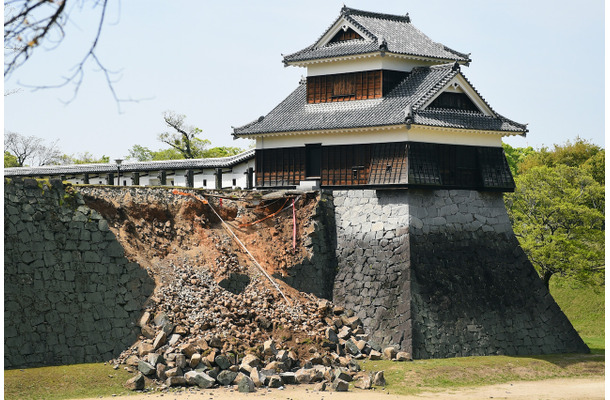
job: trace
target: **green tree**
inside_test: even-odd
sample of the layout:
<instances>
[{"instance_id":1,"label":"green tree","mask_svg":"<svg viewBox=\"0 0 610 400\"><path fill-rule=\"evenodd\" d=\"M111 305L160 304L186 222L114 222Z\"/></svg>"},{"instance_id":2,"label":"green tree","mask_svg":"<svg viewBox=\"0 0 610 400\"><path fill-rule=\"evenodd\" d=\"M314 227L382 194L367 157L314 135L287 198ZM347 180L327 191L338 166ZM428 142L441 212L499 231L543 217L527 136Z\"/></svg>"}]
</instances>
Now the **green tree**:
<instances>
[{"instance_id":1,"label":"green tree","mask_svg":"<svg viewBox=\"0 0 610 400\"><path fill-rule=\"evenodd\" d=\"M563 144L555 144L552 150L544 146L540 150L532 152L526 155L519 163L518 173L522 173L533 167L540 166L547 166L552 167L560 165L564 165L572 167L580 167L592 158L596 158L599 153L604 151L601 147L577 136L573 143L569 140Z\"/></svg>"},{"instance_id":2,"label":"green tree","mask_svg":"<svg viewBox=\"0 0 610 400\"><path fill-rule=\"evenodd\" d=\"M535 154L536 151L530 146L525 148L513 147L507 144L503 143L502 145L504 150L509 167L513 175L514 176L518 175L518 166L522 163L524 159L531 155Z\"/></svg>"},{"instance_id":3,"label":"green tree","mask_svg":"<svg viewBox=\"0 0 610 400\"><path fill-rule=\"evenodd\" d=\"M515 192L504 196L514 231L522 247L538 271L547 288L552 275L572 276L585 283L603 283L605 263L604 258L604 231L605 223L604 208L605 200L604 187L583 169L562 164L553 168L545 165L531 167L515 177L516 187Z\"/></svg>"},{"instance_id":4,"label":"green tree","mask_svg":"<svg viewBox=\"0 0 610 400\"><path fill-rule=\"evenodd\" d=\"M109 157L104 155L99 158L88 152L83 152L85 153L80 153L76 155L68 155L64 154L61 158L60 163L63 164L86 164L105 163L109 163L110 161Z\"/></svg>"},{"instance_id":5,"label":"green tree","mask_svg":"<svg viewBox=\"0 0 610 400\"><path fill-rule=\"evenodd\" d=\"M4 151L4 168L18 167L20 166L17 157L7 151Z\"/></svg>"},{"instance_id":6,"label":"green tree","mask_svg":"<svg viewBox=\"0 0 610 400\"><path fill-rule=\"evenodd\" d=\"M214 147L203 151L203 158L214 158L227 157L239 154L245 150L238 147L222 146L220 147Z\"/></svg>"}]
</instances>

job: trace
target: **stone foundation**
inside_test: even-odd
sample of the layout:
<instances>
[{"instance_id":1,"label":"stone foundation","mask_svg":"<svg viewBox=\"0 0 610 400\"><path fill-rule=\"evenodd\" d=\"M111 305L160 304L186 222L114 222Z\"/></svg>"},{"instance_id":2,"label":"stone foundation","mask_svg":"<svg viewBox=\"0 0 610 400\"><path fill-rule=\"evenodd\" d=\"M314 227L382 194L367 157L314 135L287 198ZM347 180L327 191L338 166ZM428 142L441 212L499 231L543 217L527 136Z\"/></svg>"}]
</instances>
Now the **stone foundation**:
<instances>
[{"instance_id":1,"label":"stone foundation","mask_svg":"<svg viewBox=\"0 0 610 400\"><path fill-rule=\"evenodd\" d=\"M379 345L394 345L413 354L414 358L436 358L462 356L502 354L515 355L589 351L542 283L514 236L504 205L501 193L483 193L465 190L398 190L392 191L354 190L333 192L336 215L338 272L334 288L334 301L354 309Z\"/></svg>"}]
</instances>

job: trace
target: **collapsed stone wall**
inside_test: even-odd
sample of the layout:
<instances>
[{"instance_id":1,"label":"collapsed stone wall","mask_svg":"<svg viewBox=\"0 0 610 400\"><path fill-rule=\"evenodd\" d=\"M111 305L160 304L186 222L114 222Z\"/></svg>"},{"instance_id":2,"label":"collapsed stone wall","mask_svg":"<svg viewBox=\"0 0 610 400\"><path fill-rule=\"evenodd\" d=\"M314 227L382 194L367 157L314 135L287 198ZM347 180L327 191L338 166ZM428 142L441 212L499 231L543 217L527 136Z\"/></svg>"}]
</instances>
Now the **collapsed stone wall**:
<instances>
[{"instance_id":1,"label":"collapsed stone wall","mask_svg":"<svg viewBox=\"0 0 610 400\"><path fill-rule=\"evenodd\" d=\"M103 361L113 358L136 340L139 328L135 325L142 312L143 305L154 289L154 282L142 268L126 259L122 248L100 214L88 208L79 194L66 189L60 180L5 179L4 192L5 237L4 242L4 309L4 368L15 368Z\"/></svg>"},{"instance_id":2,"label":"collapsed stone wall","mask_svg":"<svg viewBox=\"0 0 610 400\"><path fill-rule=\"evenodd\" d=\"M534 354L589 351L540 280L515 237L500 193L486 193L464 190L399 190L393 191L353 190L333 192L336 214L338 271L334 289L334 301L354 309L365 325L382 345L394 345L413 354L414 358L431 358L499 354Z\"/></svg>"},{"instance_id":3,"label":"collapsed stone wall","mask_svg":"<svg viewBox=\"0 0 610 400\"><path fill-rule=\"evenodd\" d=\"M333 198L329 193L321 193L319 201L311 214L308 218L312 228L306 237L301 238L309 255L290 267L284 276L274 275L297 290L313 294L321 298L332 300L333 292L333 285L337 268L336 251L336 240Z\"/></svg>"}]
</instances>

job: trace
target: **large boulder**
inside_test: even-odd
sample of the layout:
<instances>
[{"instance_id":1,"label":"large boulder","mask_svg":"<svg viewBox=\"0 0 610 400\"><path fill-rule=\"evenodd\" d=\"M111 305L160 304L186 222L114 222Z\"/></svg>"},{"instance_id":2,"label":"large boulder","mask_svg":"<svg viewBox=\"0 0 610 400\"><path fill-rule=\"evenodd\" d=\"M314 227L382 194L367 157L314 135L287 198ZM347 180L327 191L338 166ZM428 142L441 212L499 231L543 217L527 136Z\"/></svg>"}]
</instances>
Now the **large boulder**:
<instances>
[{"instance_id":1,"label":"large boulder","mask_svg":"<svg viewBox=\"0 0 610 400\"><path fill-rule=\"evenodd\" d=\"M215 383L215 379L203 372L191 371L185 373L184 377L188 385L195 386L205 389L212 387Z\"/></svg>"}]
</instances>

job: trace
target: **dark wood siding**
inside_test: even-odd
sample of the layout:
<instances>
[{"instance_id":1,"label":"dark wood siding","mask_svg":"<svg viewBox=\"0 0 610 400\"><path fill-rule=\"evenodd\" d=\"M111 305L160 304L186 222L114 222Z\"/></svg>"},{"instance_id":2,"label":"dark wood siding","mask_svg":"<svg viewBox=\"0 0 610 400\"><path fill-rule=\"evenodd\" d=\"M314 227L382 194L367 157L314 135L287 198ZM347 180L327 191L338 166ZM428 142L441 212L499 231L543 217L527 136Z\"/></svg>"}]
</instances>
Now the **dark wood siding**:
<instances>
[{"instance_id":1,"label":"dark wood siding","mask_svg":"<svg viewBox=\"0 0 610 400\"><path fill-rule=\"evenodd\" d=\"M373 145L373 152L370 171L369 180L368 184L372 185L393 184L407 184L407 142L400 142L398 143L382 143Z\"/></svg>"},{"instance_id":2,"label":"dark wood siding","mask_svg":"<svg viewBox=\"0 0 610 400\"><path fill-rule=\"evenodd\" d=\"M319 174L321 187L339 186L343 187L396 185L453 188L501 190L505 191L514 189L514 182L502 148L495 148L425 143L396 142L388 143L329 146L311 145L304 147L256 150L256 187L287 187L299 185L301 180L317 176L318 170L308 170L313 162L320 167Z\"/></svg>"},{"instance_id":3,"label":"dark wood siding","mask_svg":"<svg viewBox=\"0 0 610 400\"><path fill-rule=\"evenodd\" d=\"M432 186L463 188L514 190L514 182L504 154L502 148L496 148L452 145L421 143L409 143L408 148L409 178L409 184Z\"/></svg>"},{"instance_id":4,"label":"dark wood siding","mask_svg":"<svg viewBox=\"0 0 610 400\"><path fill-rule=\"evenodd\" d=\"M382 78L381 70L352 73L307 77L307 99L308 103L319 103L332 102L378 98L382 97Z\"/></svg>"},{"instance_id":5,"label":"dark wood siding","mask_svg":"<svg viewBox=\"0 0 610 400\"><path fill-rule=\"evenodd\" d=\"M305 147L299 147L295 148L287 148L256 150L256 187L279 187L294 186L299 184L301 180L305 179Z\"/></svg>"},{"instance_id":6,"label":"dark wood siding","mask_svg":"<svg viewBox=\"0 0 610 400\"><path fill-rule=\"evenodd\" d=\"M380 98L388 93L409 74L407 72L383 70L376 70L342 74L315 76L307 77L307 99L308 103L319 103L367 99Z\"/></svg>"},{"instance_id":7,"label":"dark wood siding","mask_svg":"<svg viewBox=\"0 0 610 400\"><path fill-rule=\"evenodd\" d=\"M359 145L322 146L322 163L321 186L343 186L366 185L368 182L370 171L370 165L372 145L368 144L363 144Z\"/></svg>"},{"instance_id":8,"label":"dark wood siding","mask_svg":"<svg viewBox=\"0 0 610 400\"><path fill-rule=\"evenodd\" d=\"M506 189L513 190L515 185L503 148L478 147L477 150L478 159L481 173L482 183L484 187L489 188Z\"/></svg>"}]
</instances>

